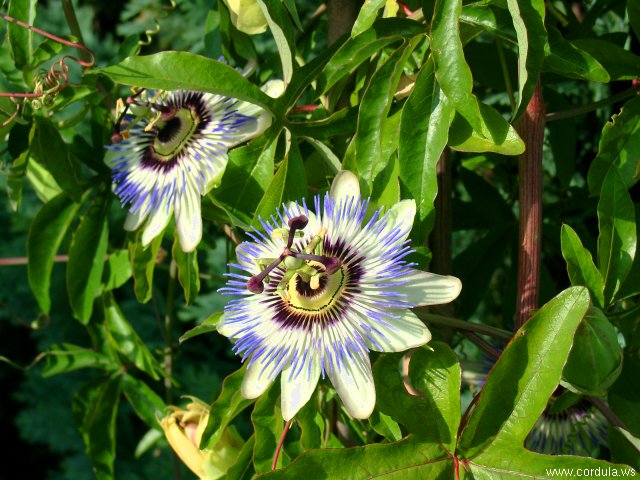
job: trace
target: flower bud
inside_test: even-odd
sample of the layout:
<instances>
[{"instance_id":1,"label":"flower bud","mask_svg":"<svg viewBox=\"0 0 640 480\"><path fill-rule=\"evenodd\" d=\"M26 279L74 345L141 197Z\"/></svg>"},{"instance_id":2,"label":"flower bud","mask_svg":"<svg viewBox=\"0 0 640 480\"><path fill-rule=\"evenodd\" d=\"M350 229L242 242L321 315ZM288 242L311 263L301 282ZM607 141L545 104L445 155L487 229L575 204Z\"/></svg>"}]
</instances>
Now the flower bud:
<instances>
[{"instance_id":1,"label":"flower bud","mask_svg":"<svg viewBox=\"0 0 640 480\"><path fill-rule=\"evenodd\" d=\"M355 174L347 170L341 170L336 176L333 181L329 194L336 202L349 197L354 197L358 198L360 195L359 181Z\"/></svg>"},{"instance_id":2,"label":"flower bud","mask_svg":"<svg viewBox=\"0 0 640 480\"><path fill-rule=\"evenodd\" d=\"M247 34L252 35L263 33L267 28L267 21L257 1L255 0L223 0L225 4L229 9L231 21L238 30Z\"/></svg>"},{"instance_id":3,"label":"flower bud","mask_svg":"<svg viewBox=\"0 0 640 480\"><path fill-rule=\"evenodd\" d=\"M191 401L184 410L177 407L170 407L173 412L159 421L168 441L174 451L190 470L202 480L213 480L223 477L235 462L242 447L242 441L237 434L229 428L226 429L218 442L213 448L200 450L199 445L209 417L209 406L197 398L190 398Z\"/></svg>"}]
</instances>

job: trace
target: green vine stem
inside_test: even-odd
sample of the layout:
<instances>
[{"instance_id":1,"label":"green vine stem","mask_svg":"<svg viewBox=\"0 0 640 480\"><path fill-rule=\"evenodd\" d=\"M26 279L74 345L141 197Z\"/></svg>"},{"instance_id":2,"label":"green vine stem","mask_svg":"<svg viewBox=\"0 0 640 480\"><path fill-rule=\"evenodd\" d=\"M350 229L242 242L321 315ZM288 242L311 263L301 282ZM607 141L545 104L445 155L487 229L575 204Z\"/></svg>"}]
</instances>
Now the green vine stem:
<instances>
[{"instance_id":1,"label":"green vine stem","mask_svg":"<svg viewBox=\"0 0 640 480\"><path fill-rule=\"evenodd\" d=\"M532 312L537 308L539 293L540 265L541 232L542 220L542 160L545 120L545 108L539 78L534 91L525 112L517 121L515 126L526 146L526 150L519 158L520 223L519 232L518 271L515 323L515 330L519 329L530 317Z\"/></svg>"},{"instance_id":2,"label":"green vine stem","mask_svg":"<svg viewBox=\"0 0 640 480\"><path fill-rule=\"evenodd\" d=\"M638 86L633 86L612 96L602 100L577 107L556 112L552 112L545 115L545 121L547 122L575 117L598 109L609 105L621 102L638 95Z\"/></svg>"},{"instance_id":3,"label":"green vine stem","mask_svg":"<svg viewBox=\"0 0 640 480\"><path fill-rule=\"evenodd\" d=\"M512 338L512 333L508 331L487 325L475 323L431 313L427 312L425 307L419 307L413 310L416 315L422 320L430 324L441 326L457 330L469 331L487 335L500 339L509 340Z\"/></svg>"}]
</instances>

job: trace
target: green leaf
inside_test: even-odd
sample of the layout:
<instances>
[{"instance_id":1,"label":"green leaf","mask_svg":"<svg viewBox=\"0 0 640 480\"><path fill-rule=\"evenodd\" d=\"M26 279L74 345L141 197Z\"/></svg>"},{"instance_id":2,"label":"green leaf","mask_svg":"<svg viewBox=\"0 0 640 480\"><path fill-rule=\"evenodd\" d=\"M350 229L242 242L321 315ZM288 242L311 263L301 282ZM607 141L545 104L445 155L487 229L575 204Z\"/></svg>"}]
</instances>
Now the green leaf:
<instances>
[{"instance_id":1,"label":"green leaf","mask_svg":"<svg viewBox=\"0 0 640 480\"><path fill-rule=\"evenodd\" d=\"M573 229L569 226L565 224L561 230L561 242L562 254L567 264L567 270L572 286L584 286L588 288L592 299L598 307L604 308L604 281L602 276L594 264L591 253L583 246L581 240Z\"/></svg>"},{"instance_id":2,"label":"green leaf","mask_svg":"<svg viewBox=\"0 0 640 480\"><path fill-rule=\"evenodd\" d=\"M284 202L289 201L301 200L306 194L306 175L304 167L296 141L293 140L288 154L278 168L262 199L256 209L252 221L252 225L256 227L260 225L259 218L268 219Z\"/></svg>"},{"instance_id":3,"label":"green leaf","mask_svg":"<svg viewBox=\"0 0 640 480\"><path fill-rule=\"evenodd\" d=\"M114 364L110 358L103 354L90 349L67 343L53 344L42 354L44 359L44 365L42 369L42 377L48 377L84 368L98 368L106 370L116 370L119 365Z\"/></svg>"},{"instance_id":4,"label":"green leaf","mask_svg":"<svg viewBox=\"0 0 640 480\"><path fill-rule=\"evenodd\" d=\"M255 435L251 435L242 448L234 465L230 467L224 480L251 480L254 476L253 464L252 460L253 450L255 447Z\"/></svg>"},{"instance_id":5,"label":"green leaf","mask_svg":"<svg viewBox=\"0 0 640 480\"><path fill-rule=\"evenodd\" d=\"M129 252L125 249L120 249L110 254L106 264L103 277L105 286L104 287L104 291L109 291L118 288L127 282L132 275L131 263L129 259Z\"/></svg>"},{"instance_id":6,"label":"green leaf","mask_svg":"<svg viewBox=\"0 0 640 480\"><path fill-rule=\"evenodd\" d=\"M280 132L275 132L270 135L263 135L253 140L247 145L231 150L229 154L229 161L222 179L220 188L212 192L215 203L225 209L236 221L236 225L247 228L251 223L254 214L273 176L274 166L274 158Z\"/></svg>"},{"instance_id":7,"label":"green leaf","mask_svg":"<svg viewBox=\"0 0 640 480\"><path fill-rule=\"evenodd\" d=\"M378 14L379 10L383 8L385 4L385 0L366 0L362 6L351 31L351 38L355 37L367 30L372 26Z\"/></svg>"},{"instance_id":8,"label":"green leaf","mask_svg":"<svg viewBox=\"0 0 640 480\"><path fill-rule=\"evenodd\" d=\"M115 433L115 424L120 395L120 380L118 376L105 379L99 379L83 386L76 394L73 399L72 410L74 419L85 446L86 453L91 462L94 474L97 480L113 480L114 474L115 447L116 442Z\"/></svg>"},{"instance_id":9,"label":"green leaf","mask_svg":"<svg viewBox=\"0 0 640 480\"><path fill-rule=\"evenodd\" d=\"M266 2L263 0L256 0L266 19L276 44L282 65L283 77L285 84L289 83L292 77L294 69L295 43L296 43L294 30L289 16L282 2Z\"/></svg>"},{"instance_id":10,"label":"green leaf","mask_svg":"<svg viewBox=\"0 0 640 480\"><path fill-rule=\"evenodd\" d=\"M543 455L531 452L514 443L502 443L489 448L466 464L471 478L478 479L491 479L495 478L514 479L526 478L535 479L550 479L555 477L549 473L555 471L560 477L560 472L565 473L564 478L570 478L578 480L582 478L601 478L594 473L608 477L614 468L618 473L624 470L629 471L629 467L587 457L583 457L563 455ZM593 476L586 477L586 471L594 472ZM577 471L583 472L585 476L578 476ZM497 472L500 476L496 477Z\"/></svg>"},{"instance_id":11,"label":"green leaf","mask_svg":"<svg viewBox=\"0 0 640 480\"><path fill-rule=\"evenodd\" d=\"M344 168L351 170L359 177L363 197L370 196L375 178L386 166L389 157L383 159L380 132L391 106L397 86L405 64L417 44L417 39L402 46L392 53L383 65L374 73L364 94L361 102L356 133L352 141L353 143L352 155L345 158Z\"/></svg>"},{"instance_id":12,"label":"green leaf","mask_svg":"<svg viewBox=\"0 0 640 480\"><path fill-rule=\"evenodd\" d=\"M424 479L442 480L454 478L453 460L451 454L444 451L442 447L435 443L424 443L411 437L401 441L389 444L369 445L362 447L313 450L303 454L285 468L270 472L260 477L265 480L288 479L330 479L343 480L385 478L401 480Z\"/></svg>"},{"instance_id":13,"label":"green leaf","mask_svg":"<svg viewBox=\"0 0 640 480\"><path fill-rule=\"evenodd\" d=\"M185 333L179 338L179 342L181 343L195 336L216 331L217 329L216 325L220 320L222 318L223 312L216 312L210 316L201 323L195 327L189 330Z\"/></svg>"},{"instance_id":14,"label":"green leaf","mask_svg":"<svg viewBox=\"0 0 640 480\"><path fill-rule=\"evenodd\" d=\"M175 229L174 237L174 241L172 249L172 257L176 263L178 272L178 279L183 289L186 302L188 306L194 302L200 289L200 282L198 260L197 255L197 251L188 252L183 252L180 246L177 233Z\"/></svg>"},{"instance_id":15,"label":"green leaf","mask_svg":"<svg viewBox=\"0 0 640 480\"><path fill-rule=\"evenodd\" d=\"M295 419L301 430L300 441L300 445L305 451L313 448L321 448L326 438L324 433L328 426L325 422L324 418L318 409L316 398L316 393L311 398L300 410L296 415Z\"/></svg>"},{"instance_id":16,"label":"green leaf","mask_svg":"<svg viewBox=\"0 0 640 480\"><path fill-rule=\"evenodd\" d=\"M428 439L450 451L454 451L460 419L460 366L454 353L443 342L432 342L429 346L434 349L420 348L412 354L409 366L409 380L414 389L420 392L420 395L410 395L403 384L405 380L401 376L399 366L402 355L387 355L380 358L375 364L373 369L377 396L377 404L380 411L402 424L411 432L423 439Z\"/></svg>"},{"instance_id":17,"label":"green leaf","mask_svg":"<svg viewBox=\"0 0 640 480\"><path fill-rule=\"evenodd\" d=\"M636 250L636 253L633 264L620 289L616 295L616 299L621 300L636 295L640 294L640 256ZM636 224L636 239L640 237L640 209L637 209L635 222Z\"/></svg>"},{"instance_id":18,"label":"green leaf","mask_svg":"<svg viewBox=\"0 0 640 480\"><path fill-rule=\"evenodd\" d=\"M72 201L66 194L61 194L43 205L35 217L31 226L27 240L28 276L29 283L40 308L44 313L49 313L51 305L50 292L51 273L53 268L54 258L80 206Z\"/></svg>"},{"instance_id":19,"label":"green leaf","mask_svg":"<svg viewBox=\"0 0 640 480\"><path fill-rule=\"evenodd\" d=\"M24 179L27 173L30 150L30 145L36 126L15 124L9 133L8 144L8 150L13 159L7 179L7 189L10 203L13 211L17 211L21 204Z\"/></svg>"},{"instance_id":20,"label":"green leaf","mask_svg":"<svg viewBox=\"0 0 640 480\"><path fill-rule=\"evenodd\" d=\"M257 400L252 413L251 418L254 428L256 442L253 451L253 459L255 470L257 474L265 473L270 471L274 453L283 430L284 424L280 408L280 395L279 382L276 382ZM282 452L278 459L278 467L282 466L285 459L285 452Z\"/></svg>"},{"instance_id":21,"label":"green leaf","mask_svg":"<svg viewBox=\"0 0 640 480\"><path fill-rule=\"evenodd\" d=\"M83 189L81 185L82 178L79 165L77 161L70 152L69 147L62 139L58 131L49 119L42 117L35 117L35 129L30 149L30 153L34 160L41 164L49 171L57 183L74 201L79 202L82 195Z\"/></svg>"},{"instance_id":22,"label":"green leaf","mask_svg":"<svg viewBox=\"0 0 640 480\"><path fill-rule=\"evenodd\" d=\"M455 150L465 152L493 152L504 155L521 155L525 149L525 145L514 128L493 108L483 104L479 104L481 132L476 132L462 115L456 114L451 125L448 145Z\"/></svg>"},{"instance_id":23,"label":"green leaf","mask_svg":"<svg viewBox=\"0 0 640 480\"><path fill-rule=\"evenodd\" d=\"M604 396L609 388L619 376L622 368L622 350L618 341L618 332L600 309L591 307L576 332L572 349L563 370L563 380L562 385L572 391L589 395Z\"/></svg>"},{"instance_id":24,"label":"green leaf","mask_svg":"<svg viewBox=\"0 0 640 480\"><path fill-rule=\"evenodd\" d=\"M240 392L240 388L246 371L246 363L240 369L226 377L223 383L222 390L217 399L211 404L209 420L203 433L200 445L200 449L214 448L223 434L225 429L236 416L255 401L243 398Z\"/></svg>"},{"instance_id":25,"label":"green leaf","mask_svg":"<svg viewBox=\"0 0 640 480\"><path fill-rule=\"evenodd\" d=\"M599 269L604 279L604 298L606 307L610 305L630 270L635 256L637 243L634 206L626 186L617 168L612 168L604 179L598 205L599 234L598 241L598 259Z\"/></svg>"},{"instance_id":26,"label":"green leaf","mask_svg":"<svg viewBox=\"0 0 640 480\"><path fill-rule=\"evenodd\" d=\"M619 114L612 116L612 120L605 125L602 131L597 155L590 167L588 173L588 182L591 195L599 195L604 179L613 166L618 167L624 183L628 189L638 181L637 169L640 156L640 97L636 97L625 103Z\"/></svg>"},{"instance_id":27,"label":"green leaf","mask_svg":"<svg viewBox=\"0 0 640 480\"><path fill-rule=\"evenodd\" d=\"M597 60L606 70L610 77L611 81L618 80L630 80L640 75L640 56L636 55L613 43L605 40L593 38L573 39L573 45L587 53Z\"/></svg>"},{"instance_id":28,"label":"green leaf","mask_svg":"<svg viewBox=\"0 0 640 480\"><path fill-rule=\"evenodd\" d=\"M106 75L116 82L139 87L169 90L186 89L212 93L247 101L258 105L274 113L273 107L274 103L273 99L267 95L233 68L221 62L190 53L169 51L146 56L129 57L117 65L109 66L92 72Z\"/></svg>"},{"instance_id":29,"label":"green leaf","mask_svg":"<svg viewBox=\"0 0 640 480\"><path fill-rule=\"evenodd\" d=\"M163 371L161 366L148 349L133 327L124 316L114 299L112 294L106 294L103 298L104 304L105 332L109 341L114 349L118 351L138 368L157 380L161 378Z\"/></svg>"},{"instance_id":30,"label":"green leaf","mask_svg":"<svg viewBox=\"0 0 640 480\"><path fill-rule=\"evenodd\" d=\"M482 132L478 102L472 92L473 88L473 81L471 71L465 60L459 30L459 19L462 4L461 0L437 0L434 9L434 14L431 26L431 45L437 81L447 98L451 100L456 110L462 114L476 132Z\"/></svg>"},{"instance_id":31,"label":"green leaf","mask_svg":"<svg viewBox=\"0 0 640 480\"><path fill-rule=\"evenodd\" d=\"M30 30L22 26L17 25L11 22L7 22L8 42L14 61L16 69L21 70L26 66L31 63L33 51L33 41L34 33ZM33 25L35 20L37 0L9 1L8 11L8 15L29 25Z\"/></svg>"},{"instance_id":32,"label":"green leaf","mask_svg":"<svg viewBox=\"0 0 640 480\"><path fill-rule=\"evenodd\" d=\"M433 418L430 422L438 433L438 441L450 451L454 451L457 443L457 433L461 417L460 397L461 377L460 364L456 355L449 346L441 342L431 342L428 346L415 350L411 356L409 368L409 375L412 386L422 394L421 398Z\"/></svg>"},{"instance_id":33,"label":"green leaf","mask_svg":"<svg viewBox=\"0 0 640 480\"><path fill-rule=\"evenodd\" d=\"M108 223L107 214L111 198L107 195L96 197L75 232L69 250L69 259L67 267L67 289L72 309L76 318L83 324L87 324L93 311L93 302L102 289L101 283L108 243Z\"/></svg>"},{"instance_id":34,"label":"green leaf","mask_svg":"<svg viewBox=\"0 0 640 480\"><path fill-rule=\"evenodd\" d=\"M524 2L516 0L507 0L508 9L511 14L517 37L518 53L518 75L519 91L517 107L512 117L514 119L519 117L525 110L534 91L544 60L547 35L544 24L545 16L545 7L544 0L532 0Z\"/></svg>"},{"instance_id":35,"label":"green leaf","mask_svg":"<svg viewBox=\"0 0 640 480\"><path fill-rule=\"evenodd\" d=\"M413 20L390 18L376 21L371 28L354 38L349 38L335 53L327 63L318 81L317 91L319 95L325 93L342 78L353 73L358 66L388 45L403 38L410 38L425 33L424 26Z\"/></svg>"},{"instance_id":36,"label":"green leaf","mask_svg":"<svg viewBox=\"0 0 640 480\"><path fill-rule=\"evenodd\" d=\"M640 39L640 5L634 0L627 0L626 4L626 8L629 19L629 22L636 36L636 37Z\"/></svg>"},{"instance_id":37,"label":"green leaf","mask_svg":"<svg viewBox=\"0 0 640 480\"><path fill-rule=\"evenodd\" d=\"M146 303L151 299L153 291L153 276L158 256L162 241L162 235L157 235L145 249L141 244L142 230L139 230L134 236L130 237L128 247L134 281L134 292L139 303Z\"/></svg>"},{"instance_id":38,"label":"green leaf","mask_svg":"<svg viewBox=\"0 0 640 480\"><path fill-rule=\"evenodd\" d=\"M635 354L627 353L624 358L622 372L613 386L609 389L607 399L608 405L629 430L633 434L637 437L640 433L640 418L637 413L640 408L640 378L637 374L640 365L640 361ZM625 437L617 431L610 430L609 438L611 445L612 459L617 462L625 462L639 470L640 467L640 458L637 452Z\"/></svg>"},{"instance_id":39,"label":"green leaf","mask_svg":"<svg viewBox=\"0 0 640 480\"><path fill-rule=\"evenodd\" d=\"M400 174L403 189L407 191L409 197L416 199L417 214L414 221L413 233L415 242L420 245L425 242L432 228L435 216L434 203L437 193L436 166L448 140L449 127L455 112L452 104L440 90L435 80L433 60L428 60L422 68L417 78L413 91L405 103L402 113L398 150Z\"/></svg>"},{"instance_id":40,"label":"green leaf","mask_svg":"<svg viewBox=\"0 0 640 480\"><path fill-rule=\"evenodd\" d=\"M480 28L494 36L515 46L517 43L517 39L510 14L504 9L488 4L469 4L463 6L460 16L460 23Z\"/></svg>"},{"instance_id":41,"label":"green leaf","mask_svg":"<svg viewBox=\"0 0 640 480\"><path fill-rule=\"evenodd\" d=\"M575 46L571 41L565 40L557 29L550 27L548 29L548 50L544 61L543 70L559 74L566 77L586 80L596 82L607 83L610 79L609 75L602 65L591 55Z\"/></svg>"},{"instance_id":42,"label":"green leaf","mask_svg":"<svg viewBox=\"0 0 640 480\"><path fill-rule=\"evenodd\" d=\"M563 366L569 354L575 331L585 315L589 306L589 293L584 287L573 287L564 291L542 307L515 335L489 374L476 407L473 411L461 435L458 448L470 460L494 443L504 448L509 445L522 446L526 437L547 405L547 401L559 383Z\"/></svg>"},{"instance_id":43,"label":"green leaf","mask_svg":"<svg viewBox=\"0 0 640 480\"><path fill-rule=\"evenodd\" d=\"M156 393L145 383L125 373L122 378L122 386L123 392L139 418L143 420L148 426L158 431L162 431L158 419L158 414L163 413L166 407L164 402L160 396Z\"/></svg>"},{"instance_id":44,"label":"green leaf","mask_svg":"<svg viewBox=\"0 0 640 480\"><path fill-rule=\"evenodd\" d=\"M402 433L398 423L394 421L391 417L375 409L374 411L369 419L369 423L375 432L384 437L390 441L398 441L402 439Z\"/></svg>"},{"instance_id":45,"label":"green leaf","mask_svg":"<svg viewBox=\"0 0 640 480\"><path fill-rule=\"evenodd\" d=\"M312 137L303 137L301 138L311 144L324 160L331 173L336 174L341 170L341 163L337 156L333 152L330 148L321 141Z\"/></svg>"},{"instance_id":46,"label":"green leaf","mask_svg":"<svg viewBox=\"0 0 640 480\"><path fill-rule=\"evenodd\" d=\"M35 161L28 162L27 177L38 198L44 203L48 202L54 197L60 194L62 190L47 169L39 163Z\"/></svg>"}]
</instances>

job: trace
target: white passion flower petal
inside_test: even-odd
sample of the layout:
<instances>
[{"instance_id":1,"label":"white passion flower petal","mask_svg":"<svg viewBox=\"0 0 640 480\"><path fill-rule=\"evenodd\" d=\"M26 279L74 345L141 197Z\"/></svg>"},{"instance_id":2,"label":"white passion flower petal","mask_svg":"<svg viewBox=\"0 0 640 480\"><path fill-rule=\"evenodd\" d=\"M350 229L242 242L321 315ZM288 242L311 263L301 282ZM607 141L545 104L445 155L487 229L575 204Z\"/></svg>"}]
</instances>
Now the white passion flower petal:
<instances>
[{"instance_id":1,"label":"white passion flower petal","mask_svg":"<svg viewBox=\"0 0 640 480\"><path fill-rule=\"evenodd\" d=\"M328 376L350 414L358 419L369 416L375 404L375 391L367 351L396 352L419 346L429 341L431 336L428 330L408 309L418 304L437 303L455 298L459 290L459 281L450 277L433 276L413 269L404 259L411 251L406 241L412 209L411 202L405 202L385 216L380 210L367 217L367 202L357 197L335 199L329 194L314 199L315 213L312 221L294 220L296 233L302 229L303 236L294 236L291 245L279 238L281 249L279 253L273 240L274 232L289 231L292 218L313 213L303 204L284 205L270 220L262 222L263 231L250 233L251 241L243 242L237 249L239 262L231 267L241 271L230 273L227 285L219 291L236 297L227 304L222 322L218 323L218 332L234 341L234 351L251 364L250 388L244 388L244 395L254 395L281 373L281 401L283 414L289 420L311 397L318 375ZM261 377L256 374L256 365L260 365Z\"/></svg>"},{"instance_id":2,"label":"white passion flower petal","mask_svg":"<svg viewBox=\"0 0 640 480\"><path fill-rule=\"evenodd\" d=\"M461 282L457 277L451 276L445 276L427 272L411 269L412 270L404 279L405 283L398 287L398 291L405 296L405 301L412 306L422 306L443 304L448 303L456 299L460 293L462 288Z\"/></svg>"},{"instance_id":3,"label":"white passion flower petal","mask_svg":"<svg viewBox=\"0 0 640 480\"><path fill-rule=\"evenodd\" d=\"M307 361L296 370L291 364L284 368L281 375L281 405L282 415L285 421L291 420L304 405L308 402L316 388L321 372L321 368L317 356L311 352Z\"/></svg>"},{"instance_id":4,"label":"white passion flower petal","mask_svg":"<svg viewBox=\"0 0 640 480\"><path fill-rule=\"evenodd\" d=\"M112 169L114 191L130 212L125 228L133 230L143 226L146 245L165 229L174 210L181 215L181 247L191 252L201 239L200 198L219 183L228 161L227 153L230 148L263 132L271 116L259 107L253 106L255 115L244 114L245 103L232 98L201 92L180 90L154 93L146 91L131 100L133 104L129 110L137 112L138 116L125 116L117 126L117 137L121 141L109 147L105 161Z\"/></svg>"}]
</instances>

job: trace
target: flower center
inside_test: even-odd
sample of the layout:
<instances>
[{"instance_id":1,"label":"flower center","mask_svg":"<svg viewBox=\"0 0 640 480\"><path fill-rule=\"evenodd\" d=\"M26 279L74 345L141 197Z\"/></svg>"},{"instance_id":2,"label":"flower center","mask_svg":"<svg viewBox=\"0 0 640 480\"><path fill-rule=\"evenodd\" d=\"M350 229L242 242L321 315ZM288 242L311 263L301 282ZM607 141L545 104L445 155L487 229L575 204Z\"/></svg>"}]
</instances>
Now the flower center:
<instances>
[{"instance_id":1,"label":"flower center","mask_svg":"<svg viewBox=\"0 0 640 480\"><path fill-rule=\"evenodd\" d=\"M187 145L198 126L200 119L195 110L191 108L180 108L168 118L164 118L159 121L157 125L158 130L153 142L153 149L156 160L163 162L168 162Z\"/></svg>"},{"instance_id":2,"label":"flower center","mask_svg":"<svg viewBox=\"0 0 640 480\"><path fill-rule=\"evenodd\" d=\"M290 280L286 288L288 294L290 307L295 310L307 312L322 312L334 305L345 287L345 274L342 267L329 276L324 271L324 266L316 262L309 262L310 266L322 272L321 275L314 277L307 283L300 274L294 275Z\"/></svg>"}]
</instances>

